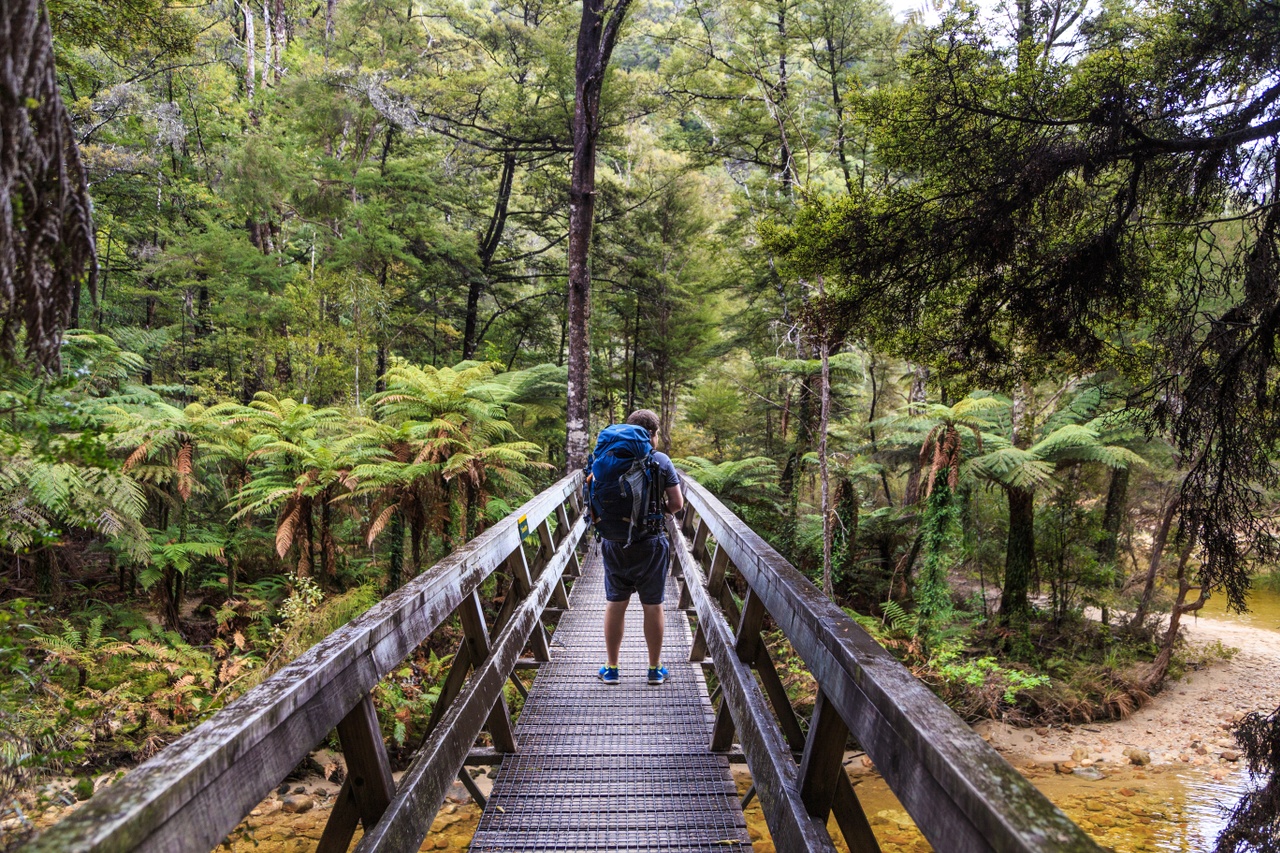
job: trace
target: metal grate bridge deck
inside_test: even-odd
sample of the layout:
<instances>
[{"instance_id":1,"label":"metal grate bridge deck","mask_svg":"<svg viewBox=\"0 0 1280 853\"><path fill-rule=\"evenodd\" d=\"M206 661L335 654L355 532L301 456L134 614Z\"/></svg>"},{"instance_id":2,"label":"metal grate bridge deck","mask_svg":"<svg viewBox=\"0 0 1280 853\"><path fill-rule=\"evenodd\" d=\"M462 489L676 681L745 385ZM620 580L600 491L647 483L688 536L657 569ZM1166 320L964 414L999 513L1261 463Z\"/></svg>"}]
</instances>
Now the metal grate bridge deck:
<instances>
[{"instance_id":1,"label":"metal grate bridge deck","mask_svg":"<svg viewBox=\"0 0 1280 853\"><path fill-rule=\"evenodd\" d=\"M647 685L647 661L638 598L630 601L620 662L622 684L605 686L595 675L604 658L602 624L605 603L602 566L598 546L593 546L570 596L571 609L563 614L551 640L551 661L541 666L515 729L520 751L504 759L472 842L470 851L706 851L746 853L752 849L726 758L708 751L714 715L700 665L688 662L692 638L687 619L675 606L679 593L673 579L667 579L664 661L672 676L663 686Z\"/></svg>"}]
</instances>

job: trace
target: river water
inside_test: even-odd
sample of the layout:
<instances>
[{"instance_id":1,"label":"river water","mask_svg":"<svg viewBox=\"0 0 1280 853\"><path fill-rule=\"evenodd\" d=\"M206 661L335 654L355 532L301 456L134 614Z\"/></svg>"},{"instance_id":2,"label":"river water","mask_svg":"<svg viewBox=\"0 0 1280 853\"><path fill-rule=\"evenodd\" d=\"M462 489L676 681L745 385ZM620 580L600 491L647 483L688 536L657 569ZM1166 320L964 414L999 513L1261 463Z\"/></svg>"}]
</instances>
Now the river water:
<instances>
[{"instance_id":1,"label":"river water","mask_svg":"<svg viewBox=\"0 0 1280 853\"><path fill-rule=\"evenodd\" d=\"M1250 591L1248 599L1249 612L1244 614L1228 613L1225 595L1219 594L1211 597L1199 613L1202 617L1236 622L1251 627L1272 631L1280 631L1280 592L1268 587L1256 587Z\"/></svg>"},{"instance_id":2,"label":"river water","mask_svg":"<svg viewBox=\"0 0 1280 853\"><path fill-rule=\"evenodd\" d=\"M1223 807L1237 800L1246 777L1243 771L1235 771L1218 782L1201 768L1137 771L1123 768L1096 782L1068 775L1028 773L1033 783L1105 849L1117 853L1209 853L1223 824ZM857 784L856 791L884 853L926 853L932 849L882 779L874 775ZM774 853L758 803L746 811L756 853ZM833 822L830 827L833 838L840 838ZM837 850L847 851L847 847L837 841Z\"/></svg>"}]
</instances>

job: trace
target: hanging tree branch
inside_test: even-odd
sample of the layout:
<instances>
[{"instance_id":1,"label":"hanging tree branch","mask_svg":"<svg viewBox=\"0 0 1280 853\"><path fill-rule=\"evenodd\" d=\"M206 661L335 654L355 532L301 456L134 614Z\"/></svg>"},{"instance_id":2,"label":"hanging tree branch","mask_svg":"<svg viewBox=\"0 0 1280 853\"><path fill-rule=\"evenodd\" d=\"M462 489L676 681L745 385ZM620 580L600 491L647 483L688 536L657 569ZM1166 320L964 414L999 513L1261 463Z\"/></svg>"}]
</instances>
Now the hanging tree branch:
<instances>
[{"instance_id":1,"label":"hanging tree branch","mask_svg":"<svg viewBox=\"0 0 1280 853\"><path fill-rule=\"evenodd\" d=\"M51 32L47 14L40 0L0 0L0 357L12 360L19 328L25 329L27 351L44 369L58 369L60 333L73 316L82 282L95 292L97 263L87 179L75 145L71 121L61 100L55 74Z\"/></svg>"}]
</instances>

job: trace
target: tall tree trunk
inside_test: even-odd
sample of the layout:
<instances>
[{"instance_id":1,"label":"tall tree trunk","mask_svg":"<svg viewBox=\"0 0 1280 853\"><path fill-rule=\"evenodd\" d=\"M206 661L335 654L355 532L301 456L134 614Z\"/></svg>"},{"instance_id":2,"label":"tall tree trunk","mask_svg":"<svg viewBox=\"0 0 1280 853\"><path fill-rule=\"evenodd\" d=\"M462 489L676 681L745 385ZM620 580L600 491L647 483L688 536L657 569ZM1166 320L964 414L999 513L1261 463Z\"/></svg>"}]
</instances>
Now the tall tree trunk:
<instances>
[{"instance_id":1,"label":"tall tree trunk","mask_svg":"<svg viewBox=\"0 0 1280 853\"><path fill-rule=\"evenodd\" d=\"M1130 469L1126 467L1113 470L1110 480L1102 525L1102 533L1096 550L1100 563L1105 566L1114 563L1116 557L1119 534L1125 515L1128 488L1130 477Z\"/></svg>"},{"instance_id":2,"label":"tall tree trunk","mask_svg":"<svg viewBox=\"0 0 1280 853\"><path fill-rule=\"evenodd\" d=\"M1025 614L1030 610L1029 591L1035 564L1034 489L1006 486L1006 493L1009 512L1005 572L1000 609L1000 620L1006 626L1015 615ZM1031 402L1032 388L1025 382L1013 396L1011 416L1012 426L1011 444L1023 450L1031 445L1034 425Z\"/></svg>"},{"instance_id":3,"label":"tall tree trunk","mask_svg":"<svg viewBox=\"0 0 1280 853\"><path fill-rule=\"evenodd\" d=\"M852 481L843 476L837 481L834 512L838 527L833 538L836 542L833 554L833 573L838 574L843 583L853 576L855 564L853 559L857 538L860 510L860 496Z\"/></svg>"},{"instance_id":4,"label":"tall tree trunk","mask_svg":"<svg viewBox=\"0 0 1280 853\"><path fill-rule=\"evenodd\" d=\"M334 559L335 555L335 549L331 531L330 515L331 511L329 496L326 490L321 496L320 519L320 552L321 574L324 582L328 583L333 580L335 573Z\"/></svg>"},{"instance_id":5,"label":"tall tree trunk","mask_svg":"<svg viewBox=\"0 0 1280 853\"><path fill-rule=\"evenodd\" d=\"M871 353L867 374L871 383L871 397L868 415L868 428L872 453L878 452L878 439L874 425L876 420L880 393L880 388L876 373L877 365L875 354ZM886 471L882 467L880 474L881 483L887 505L893 507L894 503ZM890 568L887 563L885 568L887 572Z\"/></svg>"},{"instance_id":6,"label":"tall tree trunk","mask_svg":"<svg viewBox=\"0 0 1280 853\"><path fill-rule=\"evenodd\" d=\"M389 563L387 585L388 592L393 592L403 584L403 564L405 527L403 513L397 508L394 512L390 521L389 540Z\"/></svg>"},{"instance_id":7,"label":"tall tree trunk","mask_svg":"<svg viewBox=\"0 0 1280 853\"><path fill-rule=\"evenodd\" d=\"M589 350L590 284L589 249L594 216L596 149L601 119L599 112L604 77L618 34L631 0L615 0L610 8L602 0L584 0L575 65L575 101L573 123L573 155L569 195L568 278L568 361L566 463L570 470L583 467L588 456L590 395L589 390L590 355Z\"/></svg>"},{"instance_id":8,"label":"tall tree trunk","mask_svg":"<svg viewBox=\"0 0 1280 853\"><path fill-rule=\"evenodd\" d=\"M824 39L827 57L829 81L831 86L832 104L836 120L836 148L844 179L847 193L853 195L853 185L851 169L846 150L846 139L845 132L846 124L844 107L840 93L839 74L841 63L835 50L830 29L832 22L828 17L824 22L828 28Z\"/></svg>"},{"instance_id":9,"label":"tall tree trunk","mask_svg":"<svg viewBox=\"0 0 1280 853\"><path fill-rule=\"evenodd\" d=\"M276 54L274 68L274 80L278 83L283 75L283 53L288 44L290 36L288 20L284 0L272 0L273 6L272 18L275 29L275 48Z\"/></svg>"},{"instance_id":10,"label":"tall tree trunk","mask_svg":"<svg viewBox=\"0 0 1280 853\"><path fill-rule=\"evenodd\" d=\"M1005 570L1000 609L1001 623L1008 624L1013 616L1026 614L1030 610L1029 591L1035 557L1034 524L1034 490L1012 487L1006 489L1009 513L1009 522Z\"/></svg>"},{"instance_id":11,"label":"tall tree trunk","mask_svg":"<svg viewBox=\"0 0 1280 853\"><path fill-rule=\"evenodd\" d=\"M1172 652L1177 640L1182 615L1200 610L1208 600L1208 594L1203 586L1198 588L1198 596L1194 601L1186 602L1190 589L1196 589L1187 578L1187 568L1190 557L1194 550L1197 538L1193 532L1185 541L1180 556L1177 572L1178 592L1160 650L1143 680L1142 688L1148 692L1154 692L1164 680L1171 660Z\"/></svg>"},{"instance_id":12,"label":"tall tree trunk","mask_svg":"<svg viewBox=\"0 0 1280 853\"><path fill-rule=\"evenodd\" d=\"M804 376L800 386L796 413L792 419L795 424L795 437L780 480L780 485L788 500L788 512L782 542L785 555L794 562L798 561L796 546L799 521L800 494L803 482L803 459L813 448L816 425L814 421L815 408L820 412L820 406L814 406L814 388L821 382L821 372L813 376Z\"/></svg>"},{"instance_id":13,"label":"tall tree trunk","mask_svg":"<svg viewBox=\"0 0 1280 853\"><path fill-rule=\"evenodd\" d=\"M832 572L833 526L831 507L828 449L828 430L830 419L831 397L830 381L829 344L824 333L820 348L822 368L821 401L821 409L819 431L819 458L821 489L821 513L823 529L823 592L830 600L834 595ZM821 297L822 289L820 283L819 291Z\"/></svg>"},{"instance_id":14,"label":"tall tree trunk","mask_svg":"<svg viewBox=\"0 0 1280 853\"><path fill-rule=\"evenodd\" d=\"M1158 575L1169 534L1180 504L1180 489L1169 500L1164 509L1159 526L1154 533L1148 568L1141 598L1130 622L1131 627L1141 626L1146 618L1154 592L1155 581Z\"/></svg>"},{"instance_id":15,"label":"tall tree trunk","mask_svg":"<svg viewBox=\"0 0 1280 853\"><path fill-rule=\"evenodd\" d=\"M927 392L928 368L924 366L915 366L913 378L908 398L908 415L917 416L923 413ZM903 503L904 507L913 506L919 499L919 490L921 474L921 466L913 465L910 471L904 492Z\"/></svg>"},{"instance_id":16,"label":"tall tree trunk","mask_svg":"<svg viewBox=\"0 0 1280 853\"><path fill-rule=\"evenodd\" d=\"M630 357L627 408L629 412L634 411L637 407L638 356L640 345L641 306L642 300L637 292L636 296L632 335L632 343Z\"/></svg>"},{"instance_id":17,"label":"tall tree trunk","mask_svg":"<svg viewBox=\"0 0 1280 853\"><path fill-rule=\"evenodd\" d=\"M254 14L247 0L241 4L245 23L245 53L246 57L245 82L247 99L251 105L255 98L256 88L256 38L254 18Z\"/></svg>"},{"instance_id":18,"label":"tall tree trunk","mask_svg":"<svg viewBox=\"0 0 1280 853\"><path fill-rule=\"evenodd\" d=\"M271 0L264 0L262 7L263 13L263 50L262 81L264 88L269 88L271 71L274 64L274 50L273 46L274 32L271 20Z\"/></svg>"},{"instance_id":19,"label":"tall tree trunk","mask_svg":"<svg viewBox=\"0 0 1280 853\"><path fill-rule=\"evenodd\" d=\"M325 44L324 55L326 60L329 58L330 46L335 34L337 8L338 0L327 0L325 24Z\"/></svg>"},{"instance_id":20,"label":"tall tree trunk","mask_svg":"<svg viewBox=\"0 0 1280 853\"><path fill-rule=\"evenodd\" d=\"M480 299L489 280L493 260L505 229L513 183L516 160L514 152L506 152L504 156L497 197L491 217L485 233L479 240L479 251L480 269L469 285L463 339L463 360L472 359L478 346L478 316Z\"/></svg>"},{"instance_id":21,"label":"tall tree trunk","mask_svg":"<svg viewBox=\"0 0 1280 853\"><path fill-rule=\"evenodd\" d=\"M414 578L421 572L421 563L423 539L426 532L426 526L421 520L411 519L410 524L411 567Z\"/></svg>"},{"instance_id":22,"label":"tall tree trunk","mask_svg":"<svg viewBox=\"0 0 1280 853\"><path fill-rule=\"evenodd\" d=\"M775 106L780 145L779 154L781 177L784 191L789 199L794 193L796 174L794 159L794 154L787 135L787 125L789 102L789 80L787 42L787 10L788 0L779 0L777 6L778 16L776 22L779 39L777 102Z\"/></svg>"},{"instance_id":23,"label":"tall tree trunk","mask_svg":"<svg viewBox=\"0 0 1280 853\"><path fill-rule=\"evenodd\" d=\"M311 577L313 573L314 562L313 541L312 505L310 499L303 499L300 511L300 517L302 524L302 538L298 543L299 551L299 558L297 573L300 577Z\"/></svg>"}]
</instances>

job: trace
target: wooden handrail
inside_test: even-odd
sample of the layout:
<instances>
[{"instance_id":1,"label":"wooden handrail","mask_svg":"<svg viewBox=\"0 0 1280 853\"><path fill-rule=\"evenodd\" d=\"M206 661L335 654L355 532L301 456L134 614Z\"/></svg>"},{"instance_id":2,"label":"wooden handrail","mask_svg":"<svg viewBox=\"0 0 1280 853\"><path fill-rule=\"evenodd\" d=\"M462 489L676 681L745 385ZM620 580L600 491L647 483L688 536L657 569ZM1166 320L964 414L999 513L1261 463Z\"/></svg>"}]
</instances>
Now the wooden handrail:
<instances>
[{"instance_id":1,"label":"wooden handrail","mask_svg":"<svg viewBox=\"0 0 1280 853\"><path fill-rule=\"evenodd\" d=\"M668 530L674 544L673 550L698 617L698 624L713 660L726 707L734 708L742 748L747 758L756 790L761 800L772 837L778 849L790 851L835 851L822 823L810 818L799 796L797 767L747 663L736 653L734 637L722 614L716 609L705 587L705 579L701 569L674 523L669 521Z\"/></svg>"},{"instance_id":2,"label":"wooden handrail","mask_svg":"<svg viewBox=\"0 0 1280 853\"><path fill-rule=\"evenodd\" d=\"M937 850L1041 853L1048 850L1099 853L1097 845L942 702L786 560L704 488L686 477L686 499L698 518L696 525L686 518L685 530L711 537L747 583L753 596L781 629L818 684L827 713L834 711L866 752L928 840ZM827 849L822 843L799 846L795 798L804 799L799 773L784 766L792 760L779 732L762 736L762 713L776 727L754 683L733 675L744 663L734 651L744 638L727 639L728 623L704 591L691 589L703 634L730 704L771 830L798 840L792 849ZM687 575L702 580L702 573L675 524L668 529L684 547L675 547ZM760 788L760 777L775 783Z\"/></svg>"},{"instance_id":3,"label":"wooden handrail","mask_svg":"<svg viewBox=\"0 0 1280 853\"><path fill-rule=\"evenodd\" d=\"M456 738L463 746L432 752L454 766L434 768L448 780L457 773L525 642L547 603L587 526L575 506L582 475L575 471L342 628L329 635L289 665L235 701L40 836L30 849L35 853L77 853L81 851L209 851L318 744L351 714L368 716L365 700L373 688L456 610L474 600L480 585L495 569L522 550L521 521L532 531L550 517L567 519L566 502L574 519L539 576L506 622L487 660L471 660L479 672L428 740L427 747ZM434 785L412 796L418 816L439 808ZM387 814L412 791L402 782Z\"/></svg>"}]
</instances>

